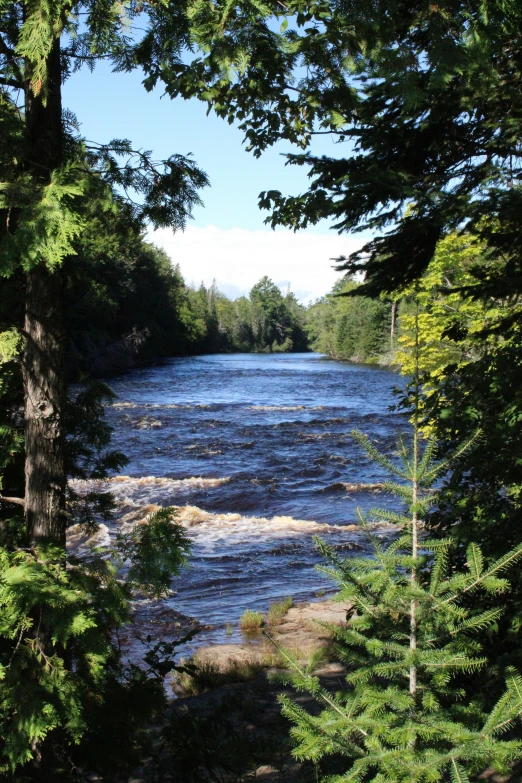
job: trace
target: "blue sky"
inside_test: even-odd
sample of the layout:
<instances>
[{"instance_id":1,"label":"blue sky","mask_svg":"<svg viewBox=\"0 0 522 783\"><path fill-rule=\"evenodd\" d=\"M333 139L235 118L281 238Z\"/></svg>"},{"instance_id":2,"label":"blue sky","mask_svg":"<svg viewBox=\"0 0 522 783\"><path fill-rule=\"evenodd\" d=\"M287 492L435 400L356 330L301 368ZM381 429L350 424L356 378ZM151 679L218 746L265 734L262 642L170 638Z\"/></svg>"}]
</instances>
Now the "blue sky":
<instances>
[{"instance_id":1,"label":"blue sky","mask_svg":"<svg viewBox=\"0 0 522 783\"><path fill-rule=\"evenodd\" d=\"M287 195L302 192L307 186L306 168L286 166L281 153L294 151L289 143L281 143L258 159L244 150L241 131L212 114L206 117L206 105L198 101L162 98L160 88L148 94L141 83L142 78L138 71L130 74L114 73L104 62L91 73L86 69L72 75L64 86L64 106L76 114L81 124L82 135L93 141L106 142L113 138L129 138L136 148L150 149L158 159L174 153L192 154L200 167L207 172L212 185L201 193L205 207L195 209L194 216L184 236L173 236L171 231L163 231L151 238L165 249L180 266L187 281L210 283L215 278L222 289L230 295L246 292L259 278L261 270L282 286L289 283L304 302L328 292L338 275L332 269L331 257L350 252L363 243L362 237L338 237L325 222L309 230L297 234L281 229L274 233L263 222L266 214L257 207L258 194L263 190L278 189ZM342 152L330 136L322 136L315 139L312 151L318 154L338 155Z\"/></svg>"}]
</instances>

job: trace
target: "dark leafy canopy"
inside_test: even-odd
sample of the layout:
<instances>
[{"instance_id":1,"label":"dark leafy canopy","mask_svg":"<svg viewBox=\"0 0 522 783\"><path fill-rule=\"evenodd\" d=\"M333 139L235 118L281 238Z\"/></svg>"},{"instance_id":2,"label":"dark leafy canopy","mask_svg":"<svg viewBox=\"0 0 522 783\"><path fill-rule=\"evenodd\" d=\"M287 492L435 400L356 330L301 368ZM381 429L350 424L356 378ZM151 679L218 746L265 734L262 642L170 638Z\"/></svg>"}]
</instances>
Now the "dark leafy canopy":
<instances>
[{"instance_id":1,"label":"dark leafy canopy","mask_svg":"<svg viewBox=\"0 0 522 783\"><path fill-rule=\"evenodd\" d=\"M256 156L278 139L289 139L306 148L315 132L332 132L343 145L336 157L317 157L309 153L288 155L289 164L310 166L311 185L303 195L285 197L275 190L262 194L260 205L273 211L269 222L298 228L312 225L322 218L333 219L339 231L370 230L378 236L342 264L350 272L366 270L366 293L389 291L423 273L443 232L464 226L483 235L489 247L503 252L509 260L509 284L519 289L522 234L519 225L521 160L519 143L522 118L520 4L514 0L423 3L390 2L377 4L362 0L295 0L267 7L261 4L197 3L197 40L210 48L189 65L164 59L145 64L150 85L163 78L171 95L196 95L229 121L239 121ZM493 219L486 225L478 223L485 213ZM505 287L507 276L489 284Z\"/></svg>"},{"instance_id":2,"label":"dark leafy canopy","mask_svg":"<svg viewBox=\"0 0 522 783\"><path fill-rule=\"evenodd\" d=\"M131 201L133 216L158 226L168 226L178 229L184 229L194 206L203 204L197 190L209 184L208 178L188 156L174 155L163 161L155 161L150 151L134 150L128 140L114 140L107 144L97 145L87 143L84 147L87 162L111 187L121 189L127 195L134 192L142 196L144 201L135 202Z\"/></svg>"},{"instance_id":3,"label":"dark leafy canopy","mask_svg":"<svg viewBox=\"0 0 522 783\"><path fill-rule=\"evenodd\" d=\"M135 358L148 359L163 355L182 354L192 350L187 327L191 317L187 311L184 279L165 253L144 240L141 221L133 216L133 208L115 201L107 203L98 186L90 189L88 201L83 206L84 227L80 238L75 243L76 255L67 260L64 267L66 277L65 316L69 337L68 362L72 376L78 370L98 374L123 369Z\"/></svg>"}]
</instances>

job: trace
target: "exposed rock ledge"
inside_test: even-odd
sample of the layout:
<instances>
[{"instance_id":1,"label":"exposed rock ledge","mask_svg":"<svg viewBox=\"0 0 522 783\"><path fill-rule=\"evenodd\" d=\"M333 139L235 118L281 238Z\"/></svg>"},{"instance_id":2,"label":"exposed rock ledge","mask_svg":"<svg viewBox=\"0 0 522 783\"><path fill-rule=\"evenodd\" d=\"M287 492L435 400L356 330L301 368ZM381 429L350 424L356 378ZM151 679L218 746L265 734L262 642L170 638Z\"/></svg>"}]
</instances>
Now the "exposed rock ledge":
<instances>
[{"instance_id":1,"label":"exposed rock ledge","mask_svg":"<svg viewBox=\"0 0 522 783\"><path fill-rule=\"evenodd\" d=\"M292 607L277 626L268 626L266 630L274 640L304 659L308 658L314 651L328 643L331 635L324 623L339 624L345 622L347 606L332 600L328 600ZM242 643L215 645L199 648L194 659L196 663L210 662L220 669L225 669L233 662L262 664L270 659L274 649L269 640L258 634Z\"/></svg>"}]
</instances>

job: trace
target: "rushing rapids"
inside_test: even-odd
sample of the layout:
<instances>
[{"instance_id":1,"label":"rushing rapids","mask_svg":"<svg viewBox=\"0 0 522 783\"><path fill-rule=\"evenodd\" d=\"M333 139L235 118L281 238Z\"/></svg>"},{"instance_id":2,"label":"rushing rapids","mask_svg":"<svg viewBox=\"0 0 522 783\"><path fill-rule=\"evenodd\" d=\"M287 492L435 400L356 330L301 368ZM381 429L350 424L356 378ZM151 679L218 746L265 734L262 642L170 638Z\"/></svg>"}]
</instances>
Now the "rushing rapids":
<instances>
[{"instance_id":1,"label":"rushing rapids","mask_svg":"<svg viewBox=\"0 0 522 783\"><path fill-rule=\"evenodd\" d=\"M84 553L89 545L106 547L119 531L126 530L161 506L174 506L193 544L189 567L172 583L173 593L160 604L140 601L138 625L144 628L159 615L162 636L176 635L168 616L170 610L194 617L209 627L197 637L200 644L224 639L227 623L235 623L246 608L267 609L269 602L291 594L295 600L306 600L331 587L326 577L313 568L320 561L311 539L318 534L341 552L355 554L366 546L357 521L356 509L394 503L381 493L383 474L361 451L349 432L355 428L365 432L391 454L402 417L388 409L393 402L392 389L402 380L387 369L333 362L315 354L277 355L225 355L175 359L162 366L139 370L111 381L118 398L107 414L115 430L113 444L130 458L127 474L96 482L73 481L74 490L80 495L93 489L112 492L116 501L115 515L90 538L75 526L69 530L69 545L75 552ZM385 526L376 534L388 535Z\"/></svg>"}]
</instances>

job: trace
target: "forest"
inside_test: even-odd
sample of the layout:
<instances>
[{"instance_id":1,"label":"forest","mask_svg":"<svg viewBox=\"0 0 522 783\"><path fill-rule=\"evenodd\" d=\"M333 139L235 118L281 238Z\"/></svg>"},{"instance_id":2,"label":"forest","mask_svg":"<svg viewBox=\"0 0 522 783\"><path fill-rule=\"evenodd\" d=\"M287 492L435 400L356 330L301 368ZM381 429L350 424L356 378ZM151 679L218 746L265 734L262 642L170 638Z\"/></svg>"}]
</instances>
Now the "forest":
<instances>
[{"instance_id":1,"label":"forest","mask_svg":"<svg viewBox=\"0 0 522 783\"><path fill-rule=\"evenodd\" d=\"M250 780L339 783L459 783L520 780L522 765L522 524L522 320L522 153L522 8L518 0L384 0L224 1L0 0L0 779L13 783L160 781L240 783ZM280 474L292 466L300 440L324 443L319 459L348 468L357 461L381 482L334 485L347 493L382 492L373 504L367 503L347 532L365 534L365 549L315 538L323 568L342 607L340 623L323 616L327 647L307 656L274 633L291 600L264 619L252 611L243 622L247 632L261 628L275 651L267 664L278 702L270 765L264 761L264 745L247 730L241 733L224 696L221 711L181 711L166 692L169 677L211 694L211 679L238 697L237 682L259 674L236 666L225 683L223 671L179 656L196 632L152 627L141 663L125 660L121 640L133 635L136 606L170 596L195 542L179 507L151 502L144 517L129 516L106 541L102 535L123 502L104 488L129 463L114 429L115 394L101 378L168 357L235 353L287 355L312 351L340 360L396 367L405 379L392 407L405 426L393 446L378 428L365 432L381 411L350 425L328 453L327 433L299 434ZM82 68L87 73L103 62L117 72L139 72L144 90L203 104L207 110L242 131L247 152L258 158L282 141L292 145L286 165L305 168L309 178L303 192L286 195L274 189L259 194L267 225L301 231L327 220L336 232L366 236L362 249L335 260L341 277L329 295L305 307L265 276L244 296L231 301L214 286L192 289L166 254L143 239L149 228L185 229L210 179L193 158L176 153L160 161L128 139L89 141L63 99L63 84ZM143 426L152 449L163 422L142 416L131 435L136 441ZM326 134L335 140L335 155L314 155L314 138ZM254 477L248 491L274 495L278 483ZM340 462L338 451L349 440L360 456ZM72 531L96 544L71 550ZM318 473L317 463L301 466L300 482ZM297 417L303 388L297 383L291 409ZM249 697L250 722L263 700ZM278 406L260 406L254 413L273 416ZM172 435L171 456L185 431ZM368 398L377 382L375 374L364 389ZM216 413L207 429L224 425ZM236 450L254 448L246 436ZM224 450L201 450L204 460Z\"/></svg>"}]
</instances>

